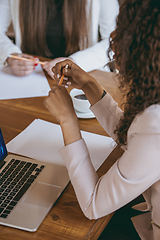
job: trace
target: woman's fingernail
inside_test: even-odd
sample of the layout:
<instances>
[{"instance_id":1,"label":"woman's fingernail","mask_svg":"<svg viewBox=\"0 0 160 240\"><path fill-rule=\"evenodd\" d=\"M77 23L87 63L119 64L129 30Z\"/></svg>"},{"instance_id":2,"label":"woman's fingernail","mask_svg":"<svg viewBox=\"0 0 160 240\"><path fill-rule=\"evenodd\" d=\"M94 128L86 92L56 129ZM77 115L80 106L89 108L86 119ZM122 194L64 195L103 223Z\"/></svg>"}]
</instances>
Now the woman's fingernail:
<instances>
[{"instance_id":1,"label":"woman's fingernail","mask_svg":"<svg viewBox=\"0 0 160 240\"><path fill-rule=\"evenodd\" d=\"M35 63L34 66L36 67L38 64L39 63Z\"/></svg>"},{"instance_id":2,"label":"woman's fingernail","mask_svg":"<svg viewBox=\"0 0 160 240\"><path fill-rule=\"evenodd\" d=\"M71 82L69 82L65 83L69 86L71 85Z\"/></svg>"},{"instance_id":3,"label":"woman's fingernail","mask_svg":"<svg viewBox=\"0 0 160 240\"><path fill-rule=\"evenodd\" d=\"M58 80L60 77L60 75L58 73L57 76Z\"/></svg>"}]
</instances>

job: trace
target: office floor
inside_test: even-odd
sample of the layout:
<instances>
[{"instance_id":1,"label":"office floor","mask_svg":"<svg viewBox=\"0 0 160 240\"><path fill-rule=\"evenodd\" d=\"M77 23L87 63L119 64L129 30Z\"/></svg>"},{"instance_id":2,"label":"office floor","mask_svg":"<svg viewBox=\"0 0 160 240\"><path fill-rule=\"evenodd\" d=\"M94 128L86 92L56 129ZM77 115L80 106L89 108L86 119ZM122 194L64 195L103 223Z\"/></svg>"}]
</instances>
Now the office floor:
<instances>
[{"instance_id":1,"label":"office floor","mask_svg":"<svg viewBox=\"0 0 160 240\"><path fill-rule=\"evenodd\" d=\"M109 223L104 230L98 239L99 240L140 240L140 238L135 229L132 223L131 218L142 213L142 212L135 210L131 208L132 206L141 202L145 200L141 194L140 196L125 206L120 209L116 211Z\"/></svg>"}]
</instances>

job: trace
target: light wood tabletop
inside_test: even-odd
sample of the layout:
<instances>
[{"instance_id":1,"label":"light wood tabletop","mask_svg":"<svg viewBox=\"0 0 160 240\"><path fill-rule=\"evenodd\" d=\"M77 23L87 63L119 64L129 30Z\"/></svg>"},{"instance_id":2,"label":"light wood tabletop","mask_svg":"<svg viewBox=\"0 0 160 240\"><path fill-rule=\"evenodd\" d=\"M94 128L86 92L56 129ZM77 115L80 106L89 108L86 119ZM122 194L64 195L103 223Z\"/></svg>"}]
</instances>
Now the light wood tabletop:
<instances>
[{"instance_id":1,"label":"light wood tabletop","mask_svg":"<svg viewBox=\"0 0 160 240\"><path fill-rule=\"evenodd\" d=\"M71 183L66 188L36 232L32 233L4 226L0 226L0 240L26 240L30 239L39 240L67 240L80 240L89 239L96 240L99 236L111 218L113 214L110 214L97 220L88 220L83 214L80 208ZM37 97L33 98L29 98L5 100L0 100L0 124L6 144L8 142L27 127L34 119L39 118L51 122L56 123L55 119L54 119L43 105L44 97ZM107 90L120 105L121 102L121 96L118 91L117 79L115 74L103 72L97 70L91 73L103 87L103 88ZM93 119L79 119L80 128L82 130L108 136L107 134L95 118ZM99 176L103 175L123 152L116 147L98 171ZM55 82L46 75L50 85L51 85Z\"/></svg>"}]
</instances>

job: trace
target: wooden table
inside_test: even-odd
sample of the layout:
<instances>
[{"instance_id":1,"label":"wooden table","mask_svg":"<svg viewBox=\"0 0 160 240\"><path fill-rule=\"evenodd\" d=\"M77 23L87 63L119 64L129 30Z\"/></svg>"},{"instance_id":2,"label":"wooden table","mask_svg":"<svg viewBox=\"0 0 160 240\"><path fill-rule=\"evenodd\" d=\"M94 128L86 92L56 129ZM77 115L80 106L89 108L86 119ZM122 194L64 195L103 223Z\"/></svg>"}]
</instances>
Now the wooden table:
<instances>
[{"instance_id":1,"label":"wooden table","mask_svg":"<svg viewBox=\"0 0 160 240\"><path fill-rule=\"evenodd\" d=\"M69 184L63 193L50 211L49 213L36 232L32 233L8 227L0 226L0 240L26 240L30 239L39 240L68 240L97 239L113 215L111 214L97 220L88 220L83 214L78 204L71 182ZM0 100L0 124L6 144L8 142L27 127L36 117L51 122L56 123L55 119L50 114L43 105L44 97L38 97L32 98L6 100ZM99 71L95 71L91 73L100 83L120 104L121 98L117 90L117 80L113 78L113 75ZM83 130L107 136L107 135L96 119L79 119L80 128ZM98 171L99 176L105 173L119 156L122 154L122 151L115 149L101 167ZM50 86L54 82L47 76Z\"/></svg>"}]
</instances>

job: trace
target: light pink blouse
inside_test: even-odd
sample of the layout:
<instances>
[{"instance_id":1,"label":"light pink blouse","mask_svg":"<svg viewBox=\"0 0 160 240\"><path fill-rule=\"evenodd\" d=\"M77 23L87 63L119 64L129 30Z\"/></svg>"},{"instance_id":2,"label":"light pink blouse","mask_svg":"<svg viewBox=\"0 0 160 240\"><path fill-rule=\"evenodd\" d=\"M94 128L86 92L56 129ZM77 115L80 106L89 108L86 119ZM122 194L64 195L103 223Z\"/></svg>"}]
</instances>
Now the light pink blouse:
<instances>
[{"instance_id":1,"label":"light pink blouse","mask_svg":"<svg viewBox=\"0 0 160 240\"><path fill-rule=\"evenodd\" d=\"M133 218L134 224L141 238L147 240L160 240L160 229L152 225L153 231L150 227L151 219L160 226L160 143L160 104L149 106L145 111L144 111L136 116L128 131L127 140L127 145L124 149L124 153L109 170L108 172L99 179L92 165L86 145L83 139L82 139L67 146L60 150L60 153L68 169L69 175L81 208L86 217L90 219L96 219L106 215L120 208L138 196L142 193L146 201L145 203L140 204L135 208L144 211L150 211ZM117 104L108 93L107 95L90 108L102 126L115 141L114 130L122 113Z\"/></svg>"}]
</instances>

